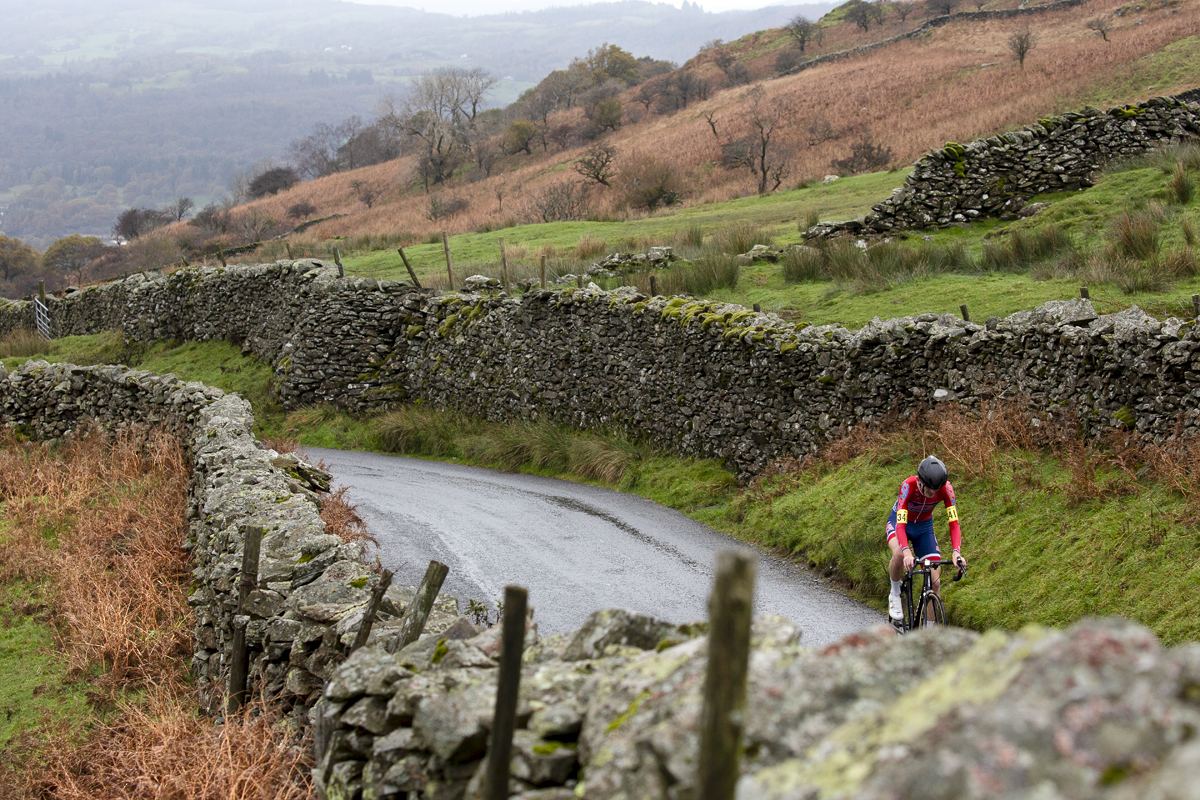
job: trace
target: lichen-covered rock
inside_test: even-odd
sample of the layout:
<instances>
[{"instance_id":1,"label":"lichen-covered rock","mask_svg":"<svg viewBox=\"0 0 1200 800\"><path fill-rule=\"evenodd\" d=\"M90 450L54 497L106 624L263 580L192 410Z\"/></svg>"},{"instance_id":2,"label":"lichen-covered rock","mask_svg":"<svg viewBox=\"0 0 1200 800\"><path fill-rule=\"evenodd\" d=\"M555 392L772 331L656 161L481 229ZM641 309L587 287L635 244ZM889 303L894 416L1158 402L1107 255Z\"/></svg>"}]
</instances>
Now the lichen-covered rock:
<instances>
[{"instance_id":1,"label":"lichen-covered rock","mask_svg":"<svg viewBox=\"0 0 1200 800\"><path fill-rule=\"evenodd\" d=\"M563 659L569 661L598 658L604 655L609 648L635 648L643 650L653 649L669 637L680 637L680 627L654 618L629 612L621 609L608 609L594 612L576 632L564 652Z\"/></svg>"}]
</instances>

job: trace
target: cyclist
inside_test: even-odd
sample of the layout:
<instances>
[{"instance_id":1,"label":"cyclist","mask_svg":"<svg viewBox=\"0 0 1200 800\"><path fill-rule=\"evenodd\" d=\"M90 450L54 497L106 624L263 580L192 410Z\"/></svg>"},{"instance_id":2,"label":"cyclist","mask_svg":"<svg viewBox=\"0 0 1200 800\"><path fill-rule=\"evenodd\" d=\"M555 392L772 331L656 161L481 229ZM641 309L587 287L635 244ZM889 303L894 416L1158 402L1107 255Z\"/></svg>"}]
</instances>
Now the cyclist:
<instances>
[{"instance_id":1,"label":"cyclist","mask_svg":"<svg viewBox=\"0 0 1200 800\"><path fill-rule=\"evenodd\" d=\"M927 456L918 467L917 474L906 479L900 486L898 498L891 510L886 526L887 542L892 554L888 569L891 586L889 597L889 616L894 620L901 620L903 616L900 593L903 575L914 566L915 560L932 555L941 557L933 526L932 512L940 502L946 505L952 548L953 562L963 568L967 565L960 552L961 534L954 492L944 463L935 456ZM940 590L940 570L934 569L932 573L933 592Z\"/></svg>"}]
</instances>

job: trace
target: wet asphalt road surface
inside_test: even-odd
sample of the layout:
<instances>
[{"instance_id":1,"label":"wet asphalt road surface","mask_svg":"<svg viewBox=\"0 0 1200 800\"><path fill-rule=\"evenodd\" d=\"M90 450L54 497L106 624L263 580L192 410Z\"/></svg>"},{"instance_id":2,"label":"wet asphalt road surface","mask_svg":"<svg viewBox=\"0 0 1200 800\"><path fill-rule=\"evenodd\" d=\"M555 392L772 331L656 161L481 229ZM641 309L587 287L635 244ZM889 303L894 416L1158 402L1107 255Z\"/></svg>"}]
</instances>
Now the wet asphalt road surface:
<instances>
[{"instance_id":1,"label":"wet asphalt road surface","mask_svg":"<svg viewBox=\"0 0 1200 800\"><path fill-rule=\"evenodd\" d=\"M673 510L638 497L606 489L540 477L370 453L303 448L310 460L323 460L337 484L351 486L347 494L380 542L377 552L384 566L395 571L398 584L417 585L432 558L451 568L442 592L458 596L465 614L468 598L495 604L507 584L525 585L542 635L575 629L596 609L618 607L681 624L706 619L716 554L721 550L746 546ZM885 622L884 615L833 590L804 569L760 553L754 613L776 613L801 627L804 645L824 645L852 632Z\"/></svg>"}]
</instances>

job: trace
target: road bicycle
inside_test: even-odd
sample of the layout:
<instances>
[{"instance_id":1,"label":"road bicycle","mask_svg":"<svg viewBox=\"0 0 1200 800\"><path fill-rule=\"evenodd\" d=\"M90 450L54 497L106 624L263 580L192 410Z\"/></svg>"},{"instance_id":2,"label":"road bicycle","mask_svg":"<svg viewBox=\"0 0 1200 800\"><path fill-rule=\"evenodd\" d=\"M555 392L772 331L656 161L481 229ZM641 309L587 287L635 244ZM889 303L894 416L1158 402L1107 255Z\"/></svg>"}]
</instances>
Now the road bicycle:
<instances>
[{"instance_id":1,"label":"road bicycle","mask_svg":"<svg viewBox=\"0 0 1200 800\"><path fill-rule=\"evenodd\" d=\"M946 625L946 619L944 606L940 596L933 591L932 570L949 564L938 557L924 557L904 576L901 586L901 598L903 614L903 620L892 620L892 624L901 634L920 627L920 621L928 619L930 625ZM921 577L921 590L915 606L913 600L914 580ZM966 567L955 564L958 570L951 580L958 581L965 575Z\"/></svg>"}]
</instances>

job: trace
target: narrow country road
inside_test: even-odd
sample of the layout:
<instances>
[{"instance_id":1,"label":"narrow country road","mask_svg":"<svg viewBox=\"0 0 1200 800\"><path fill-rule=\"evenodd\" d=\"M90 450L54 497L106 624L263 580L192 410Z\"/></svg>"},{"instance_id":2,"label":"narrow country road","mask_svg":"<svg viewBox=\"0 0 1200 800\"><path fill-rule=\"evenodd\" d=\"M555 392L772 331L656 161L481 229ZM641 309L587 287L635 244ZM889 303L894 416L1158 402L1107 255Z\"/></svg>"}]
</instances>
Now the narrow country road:
<instances>
[{"instance_id":1,"label":"narrow country road","mask_svg":"<svg viewBox=\"0 0 1200 800\"><path fill-rule=\"evenodd\" d=\"M595 609L618 607L679 623L706 619L716 553L742 544L681 514L638 497L606 489L546 478L370 453L304 448L311 461L322 460L338 484L351 487L347 494L380 542L378 554L384 566L395 571L400 584L417 585L432 558L451 567L443 591L459 597L465 613L468 598L495 604L507 584L527 586L540 630L544 635L576 628ZM807 571L775 558L760 555L754 611L782 615L802 627L804 644L821 645L886 620L882 614L831 589Z\"/></svg>"}]
</instances>

